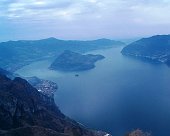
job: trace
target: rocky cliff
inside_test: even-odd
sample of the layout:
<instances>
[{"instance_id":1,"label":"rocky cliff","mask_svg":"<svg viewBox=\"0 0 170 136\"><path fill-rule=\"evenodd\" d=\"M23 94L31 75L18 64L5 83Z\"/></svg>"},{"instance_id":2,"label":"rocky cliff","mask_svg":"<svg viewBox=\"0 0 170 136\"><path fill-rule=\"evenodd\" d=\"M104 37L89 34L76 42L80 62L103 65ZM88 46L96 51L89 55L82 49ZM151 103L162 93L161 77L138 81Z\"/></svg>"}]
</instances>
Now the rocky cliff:
<instances>
[{"instance_id":1,"label":"rocky cliff","mask_svg":"<svg viewBox=\"0 0 170 136\"><path fill-rule=\"evenodd\" d=\"M0 136L25 136L29 135L38 136L102 136L106 134L102 132L94 131L88 129L76 122L70 119L60 112L59 108L55 104L53 99L39 92L33 87L25 80L21 78L17 77L13 80L9 79L4 75L0 74Z\"/></svg>"}]
</instances>

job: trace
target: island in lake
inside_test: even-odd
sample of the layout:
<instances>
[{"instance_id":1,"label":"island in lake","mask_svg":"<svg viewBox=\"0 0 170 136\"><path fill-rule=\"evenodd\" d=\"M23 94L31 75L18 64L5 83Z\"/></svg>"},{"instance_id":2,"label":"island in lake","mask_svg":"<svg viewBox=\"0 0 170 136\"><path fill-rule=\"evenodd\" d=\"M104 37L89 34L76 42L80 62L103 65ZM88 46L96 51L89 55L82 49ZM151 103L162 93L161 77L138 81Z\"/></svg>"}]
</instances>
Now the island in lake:
<instances>
[{"instance_id":1,"label":"island in lake","mask_svg":"<svg viewBox=\"0 0 170 136\"><path fill-rule=\"evenodd\" d=\"M40 60L43 60L55 57L59 55L65 50L71 50L75 52L81 53L85 53L91 51L101 49L105 49L115 47L123 46L126 45L122 42L108 39L101 39L84 41L70 40L62 40L51 37L51 38L36 40L24 40L14 41L0 42L0 67L7 70L11 72L14 72L24 66Z\"/></svg>"},{"instance_id":2,"label":"island in lake","mask_svg":"<svg viewBox=\"0 0 170 136\"><path fill-rule=\"evenodd\" d=\"M95 62L97 62L97 61L105 58L104 56L100 55L93 55L91 54L83 55L79 53L77 53L67 50L66 50L60 55L59 55L51 65L49 68L52 70L69 71L81 71L93 69L95 66Z\"/></svg>"}]
</instances>

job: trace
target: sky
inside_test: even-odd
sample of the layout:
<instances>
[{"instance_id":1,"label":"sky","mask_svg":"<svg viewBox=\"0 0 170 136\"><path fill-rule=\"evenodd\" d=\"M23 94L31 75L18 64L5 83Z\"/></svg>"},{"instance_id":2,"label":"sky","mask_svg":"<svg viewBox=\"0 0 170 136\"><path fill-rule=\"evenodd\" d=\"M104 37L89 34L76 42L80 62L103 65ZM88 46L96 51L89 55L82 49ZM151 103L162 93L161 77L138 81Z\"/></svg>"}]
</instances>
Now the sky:
<instances>
[{"instance_id":1,"label":"sky","mask_svg":"<svg viewBox=\"0 0 170 136\"><path fill-rule=\"evenodd\" d=\"M170 0L0 0L0 41L14 40L33 39L39 39L51 37L55 37L59 39L73 39L77 40L96 39L100 38L119 39L129 39L141 37L146 37L154 35L163 34L170 34Z\"/></svg>"}]
</instances>

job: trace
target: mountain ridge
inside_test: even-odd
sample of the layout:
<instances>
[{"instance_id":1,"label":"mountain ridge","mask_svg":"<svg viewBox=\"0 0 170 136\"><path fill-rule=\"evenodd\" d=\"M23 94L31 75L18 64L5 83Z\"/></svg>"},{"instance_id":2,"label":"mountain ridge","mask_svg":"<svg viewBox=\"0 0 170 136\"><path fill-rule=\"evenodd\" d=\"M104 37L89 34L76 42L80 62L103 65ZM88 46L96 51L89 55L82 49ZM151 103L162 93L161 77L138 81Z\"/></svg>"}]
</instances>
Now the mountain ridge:
<instances>
[{"instance_id":1,"label":"mountain ridge","mask_svg":"<svg viewBox=\"0 0 170 136\"><path fill-rule=\"evenodd\" d=\"M148 60L161 63L166 63L164 64L170 65L170 35L157 35L147 38L143 38L137 41L130 44L123 48L121 52L122 54L127 56L131 56Z\"/></svg>"},{"instance_id":2,"label":"mountain ridge","mask_svg":"<svg viewBox=\"0 0 170 136\"><path fill-rule=\"evenodd\" d=\"M4 42L0 43L0 67L9 71L13 72L23 67L24 66L36 61L48 59L55 57L56 57L60 54L65 50L71 50L79 53L83 53L94 50L115 47L124 45L124 43L117 41L106 39L102 39L87 41L66 40L59 40L55 38L46 38L48 39L36 40L26 40L12 41Z\"/></svg>"}]
</instances>

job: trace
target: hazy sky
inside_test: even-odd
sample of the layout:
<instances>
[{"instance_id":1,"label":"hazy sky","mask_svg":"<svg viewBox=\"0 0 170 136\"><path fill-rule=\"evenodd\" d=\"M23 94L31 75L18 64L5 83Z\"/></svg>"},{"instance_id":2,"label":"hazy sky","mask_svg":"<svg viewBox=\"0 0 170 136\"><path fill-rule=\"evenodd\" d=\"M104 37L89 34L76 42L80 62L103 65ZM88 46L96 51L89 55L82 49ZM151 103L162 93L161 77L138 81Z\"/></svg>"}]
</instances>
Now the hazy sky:
<instances>
[{"instance_id":1,"label":"hazy sky","mask_svg":"<svg viewBox=\"0 0 170 136\"><path fill-rule=\"evenodd\" d=\"M49 37L54 37L62 39L92 39L101 38L122 39L147 36L159 34L170 34L170 0L0 0L0 41L10 40L25 39L39 39Z\"/></svg>"}]
</instances>

